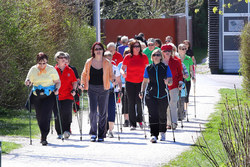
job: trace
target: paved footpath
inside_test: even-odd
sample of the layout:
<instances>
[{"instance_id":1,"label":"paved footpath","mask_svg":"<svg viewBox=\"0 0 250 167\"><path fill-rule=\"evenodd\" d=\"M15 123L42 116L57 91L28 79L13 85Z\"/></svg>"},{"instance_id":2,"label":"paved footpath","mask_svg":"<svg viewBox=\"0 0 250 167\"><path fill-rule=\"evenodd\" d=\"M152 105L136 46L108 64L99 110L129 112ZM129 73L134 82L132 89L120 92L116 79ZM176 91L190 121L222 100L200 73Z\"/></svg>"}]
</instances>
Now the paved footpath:
<instances>
[{"instance_id":1,"label":"paved footpath","mask_svg":"<svg viewBox=\"0 0 250 167\"><path fill-rule=\"evenodd\" d=\"M117 139L117 133L115 133L115 138L106 138L104 143L90 142L88 133L89 129L89 124L87 124L87 111L84 112L83 129L83 141L79 141L79 133L77 121L75 115L73 121L72 130L73 134L70 139L63 142L57 139L55 133L48 136L49 146L41 146L38 138L33 140L33 145L29 145L29 138L14 138L1 136L0 140L5 141L12 141L23 144L22 148L13 151L9 154L2 157L2 167L46 167L58 167L81 166L105 166L112 167L127 166L131 167L136 166L160 166L174 158L184 151L189 149L192 144L194 144L192 137L197 138L200 130L199 125L203 125L207 122L208 116L214 111L214 105L218 102L219 98L218 89L223 88L233 88L233 82L240 88L240 85L242 78L236 75L207 75L197 74L196 93L196 107L197 115L194 119L194 109L193 86L191 90L189 113L189 122L184 121L184 128L180 128L180 122L178 128L175 132L175 136L176 142L173 142L173 136L171 131L168 131L166 135L166 141L153 144L149 142L150 134L148 128L146 129L147 139L144 136L144 131L138 128L134 131L130 131L129 128L123 128L120 141ZM117 127L115 127L115 132L117 132Z\"/></svg>"}]
</instances>

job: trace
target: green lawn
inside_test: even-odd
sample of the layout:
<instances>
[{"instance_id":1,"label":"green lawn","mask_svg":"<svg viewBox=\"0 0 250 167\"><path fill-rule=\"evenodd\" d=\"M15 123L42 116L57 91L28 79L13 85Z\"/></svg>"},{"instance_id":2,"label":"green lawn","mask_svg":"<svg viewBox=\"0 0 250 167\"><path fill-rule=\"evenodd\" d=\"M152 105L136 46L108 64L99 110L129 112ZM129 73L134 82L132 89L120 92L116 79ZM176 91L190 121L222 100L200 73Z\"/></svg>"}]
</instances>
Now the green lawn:
<instances>
[{"instance_id":1,"label":"green lawn","mask_svg":"<svg viewBox=\"0 0 250 167\"><path fill-rule=\"evenodd\" d=\"M20 148L23 147L19 144L18 144L11 142L2 142L2 152L3 154L7 154L10 153L11 150Z\"/></svg>"},{"instance_id":2,"label":"green lawn","mask_svg":"<svg viewBox=\"0 0 250 167\"><path fill-rule=\"evenodd\" d=\"M226 95L227 95L229 103L230 104L236 104L235 94L234 92L236 91L229 89L220 89L221 99L219 103L216 107L218 111L212 114L211 114L209 119L210 119L209 123L206 124L206 128L203 134L209 146L214 153L219 155L223 158L221 160L217 155L216 159L219 163L221 167L225 163L222 161L226 158L224 158L225 155L223 151L223 147L219 137L218 130L220 126L221 120L221 114L222 110L225 110L224 104ZM195 146L191 147L188 151L184 152L179 156L166 165L164 166L169 167L179 167L202 166L203 167L211 166L208 160L199 152L198 148L197 148L199 144L196 142ZM242 102L242 104L246 103L250 104L250 102L246 100L248 99L244 97L243 90L237 90L239 98ZM201 146L205 146L204 141L201 145ZM198 138L201 139L201 137Z\"/></svg>"}]
</instances>

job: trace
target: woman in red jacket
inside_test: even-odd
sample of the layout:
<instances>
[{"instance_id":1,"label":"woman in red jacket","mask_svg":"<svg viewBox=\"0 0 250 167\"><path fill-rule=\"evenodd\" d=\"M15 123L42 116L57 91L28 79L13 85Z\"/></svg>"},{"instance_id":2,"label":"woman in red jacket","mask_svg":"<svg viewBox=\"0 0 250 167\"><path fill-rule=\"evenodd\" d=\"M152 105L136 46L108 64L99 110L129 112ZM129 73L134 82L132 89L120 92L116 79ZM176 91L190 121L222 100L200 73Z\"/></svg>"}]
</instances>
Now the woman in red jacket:
<instances>
[{"instance_id":1,"label":"woman in red jacket","mask_svg":"<svg viewBox=\"0 0 250 167\"><path fill-rule=\"evenodd\" d=\"M122 74L126 81L126 89L128 97L129 118L130 122L131 130L135 130L136 128L136 122L139 122L139 124L141 128L143 127L142 122L142 112L141 101L138 95L141 89L141 84L143 80L144 71L146 66L149 64L148 59L146 55L142 53L140 42L136 40L135 40L130 43L130 46L131 54L126 55L125 59L124 57L123 64L121 70L121 74ZM137 103L137 118L136 115L135 106Z\"/></svg>"},{"instance_id":2,"label":"woman in red jacket","mask_svg":"<svg viewBox=\"0 0 250 167\"><path fill-rule=\"evenodd\" d=\"M161 49L163 54L164 62L169 66L172 73L173 84L170 86L168 86L170 95L170 101L169 106L170 108L170 112L167 113L167 128L170 129L172 124L172 128L175 130L177 126L177 103L178 99L179 87L181 87L183 79L182 66L180 62L176 59L174 57L173 47L170 45L166 44L161 47ZM172 119L171 117L170 119L170 113L171 112Z\"/></svg>"}]
</instances>

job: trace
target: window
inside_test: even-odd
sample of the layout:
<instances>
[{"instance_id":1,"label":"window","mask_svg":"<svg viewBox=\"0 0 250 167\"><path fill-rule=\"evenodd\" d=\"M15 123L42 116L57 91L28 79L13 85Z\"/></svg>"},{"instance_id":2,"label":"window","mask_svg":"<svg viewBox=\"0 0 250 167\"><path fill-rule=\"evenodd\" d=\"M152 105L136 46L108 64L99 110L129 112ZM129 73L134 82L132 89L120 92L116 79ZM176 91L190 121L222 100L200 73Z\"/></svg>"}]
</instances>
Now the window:
<instances>
[{"instance_id":1,"label":"window","mask_svg":"<svg viewBox=\"0 0 250 167\"><path fill-rule=\"evenodd\" d=\"M248 3L245 2L245 0L241 0L240 2L237 0L224 0L224 4L227 5L224 9L224 13L248 13ZM228 6L229 2L231 5L231 6L229 9Z\"/></svg>"},{"instance_id":2,"label":"window","mask_svg":"<svg viewBox=\"0 0 250 167\"><path fill-rule=\"evenodd\" d=\"M244 27L245 23L246 25L248 21L248 17L224 17L224 32L241 32Z\"/></svg>"},{"instance_id":3,"label":"window","mask_svg":"<svg viewBox=\"0 0 250 167\"><path fill-rule=\"evenodd\" d=\"M226 36L225 34L224 39L224 50L227 51L237 51L239 50L240 42L240 36L230 35Z\"/></svg>"}]
</instances>

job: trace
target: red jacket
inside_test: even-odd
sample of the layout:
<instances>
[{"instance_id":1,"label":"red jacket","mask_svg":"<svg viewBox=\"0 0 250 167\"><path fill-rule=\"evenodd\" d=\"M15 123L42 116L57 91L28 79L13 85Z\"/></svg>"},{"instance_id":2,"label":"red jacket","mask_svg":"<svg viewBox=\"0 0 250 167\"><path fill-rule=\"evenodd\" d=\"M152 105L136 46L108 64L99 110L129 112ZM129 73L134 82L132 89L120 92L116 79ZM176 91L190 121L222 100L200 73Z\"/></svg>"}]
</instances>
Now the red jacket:
<instances>
[{"instance_id":1,"label":"red jacket","mask_svg":"<svg viewBox=\"0 0 250 167\"><path fill-rule=\"evenodd\" d=\"M120 53L116 51L112 58L112 59L116 64L114 65L118 66L119 63L123 61L123 57Z\"/></svg>"},{"instance_id":2,"label":"red jacket","mask_svg":"<svg viewBox=\"0 0 250 167\"><path fill-rule=\"evenodd\" d=\"M183 81L182 65L181 64L178 60L171 57L170 57L168 65L170 68L172 74L173 84L170 86L168 86L169 90L176 88L178 88L179 82L179 81Z\"/></svg>"},{"instance_id":3,"label":"red jacket","mask_svg":"<svg viewBox=\"0 0 250 167\"><path fill-rule=\"evenodd\" d=\"M59 90L59 100L66 100L66 99L70 100L74 100L73 96L72 96L71 92L73 88L73 82L77 82L77 80L75 76L74 72L67 64L65 68L62 73L61 71L56 64L55 68L57 71L60 78L61 84L61 86Z\"/></svg>"}]
</instances>

